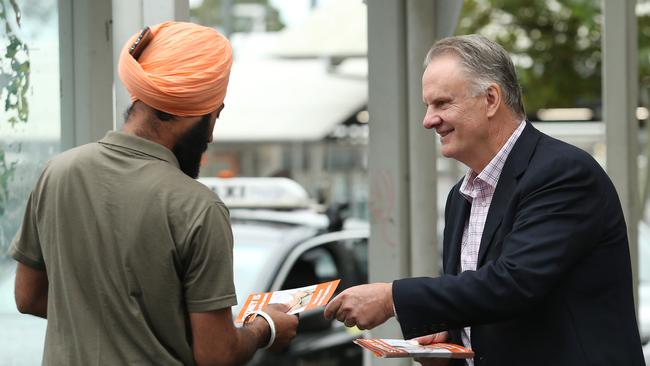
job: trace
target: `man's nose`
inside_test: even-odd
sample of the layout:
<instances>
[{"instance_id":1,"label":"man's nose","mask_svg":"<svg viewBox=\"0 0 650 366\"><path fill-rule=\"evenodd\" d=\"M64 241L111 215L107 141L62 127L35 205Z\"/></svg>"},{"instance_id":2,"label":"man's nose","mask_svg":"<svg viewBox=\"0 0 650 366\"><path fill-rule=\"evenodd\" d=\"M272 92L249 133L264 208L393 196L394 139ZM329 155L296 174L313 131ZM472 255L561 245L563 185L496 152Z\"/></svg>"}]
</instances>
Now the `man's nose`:
<instances>
[{"instance_id":1,"label":"man's nose","mask_svg":"<svg viewBox=\"0 0 650 366\"><path fill-rule=\"evenodd\" d=\"M431 129L434 128L441 123L441 118L437 115L431 113L427 113L424 118L423 121L423 127L427 129Z\"/></svg>"}]
</instances>

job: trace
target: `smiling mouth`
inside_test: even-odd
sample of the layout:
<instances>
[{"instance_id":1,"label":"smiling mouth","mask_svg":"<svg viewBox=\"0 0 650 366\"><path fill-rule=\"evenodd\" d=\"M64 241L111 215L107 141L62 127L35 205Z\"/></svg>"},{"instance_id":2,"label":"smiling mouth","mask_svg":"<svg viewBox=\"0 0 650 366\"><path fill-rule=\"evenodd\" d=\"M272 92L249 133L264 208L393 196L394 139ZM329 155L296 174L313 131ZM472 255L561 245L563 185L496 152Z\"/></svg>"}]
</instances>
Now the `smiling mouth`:
<instances>
[{"instance_id":1,"label":"smiling mouth","mask_svg":"<svg viewBox=\"0 0 650 366\"><path fill-rule=\"evenodd\" d=\"M453 132L453 128L452 130L448 130L439 132L438 133L441 138L443 138L452 132Z\"/></svg>"}]
</instances>

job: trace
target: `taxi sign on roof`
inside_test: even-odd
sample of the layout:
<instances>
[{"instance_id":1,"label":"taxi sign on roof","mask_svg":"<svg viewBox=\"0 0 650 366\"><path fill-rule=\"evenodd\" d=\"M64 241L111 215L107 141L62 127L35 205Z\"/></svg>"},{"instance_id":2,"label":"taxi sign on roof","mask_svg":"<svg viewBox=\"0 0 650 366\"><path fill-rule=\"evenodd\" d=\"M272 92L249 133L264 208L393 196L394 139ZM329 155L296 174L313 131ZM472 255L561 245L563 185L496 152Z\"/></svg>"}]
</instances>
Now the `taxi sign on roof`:
<instances>
[{"instance_id":1,"label":"taxi sign on roof","mask_svg":"<svg viewBox=\"0 0 650 366\"><path fill-rule=\"evenodd\" d=\"M307 208L313 205L305 189L296 182L287 178L213 178L209 177L196 179L201 183L207 186L218 195L229 208L265 208L288 209Z\"/></svg>"}]
</instances>

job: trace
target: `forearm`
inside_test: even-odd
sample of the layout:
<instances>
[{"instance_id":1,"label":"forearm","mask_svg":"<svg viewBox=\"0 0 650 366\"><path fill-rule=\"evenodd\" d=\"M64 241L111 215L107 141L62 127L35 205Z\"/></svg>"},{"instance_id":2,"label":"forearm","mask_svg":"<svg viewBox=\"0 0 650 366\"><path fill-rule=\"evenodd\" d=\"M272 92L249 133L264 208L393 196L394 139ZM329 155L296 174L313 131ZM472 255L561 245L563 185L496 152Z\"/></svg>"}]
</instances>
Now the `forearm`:
<instances>
[{"instance_id":1,"label":"forearm","mask_svg":"<svg viewBox=\"0 0 650 366\"><path fill-rule=\"evenodd\" d=\"M48 293L46 288L43 292L28 299L21 300L17 300L18 309L21 313L28 314L43 318L47 318L47 311Z\"/></svg>"},{"instance_id":2,"label":"forearm","mask_svg":"<svg viewBox=\"0 0 650 366\"><path fill-rule=\"evenodd\" d=\"M474 278L468 278L476 272L468 273L462 276L445 275L434 278L412 278L396 280L393 286L393 298L397 318L406 337L414 337L463 327L469 324L477 324L487 321L495 321L512 315L517 312L519 308L525 304L525 296L519 292L517 287L511 284L503 285L503 281L499 281L499 286Z\"/></svg>"},{"instance_id":3,"label":"forearm","mask_svg":"<svg viewBox=\"0 0 650 366\"><path fill-rule=\"evenodd\" d=\"M36 299L34 303L25 313L29 314L46 319L47 319L47 307L48 297L46 292L44 295L37 299Z\"/></svg>"},{"instance_id":4,"label":"forearm","mask_svg":"<svg viewBox=\"0 0 650 366\"><path fill-rule=\"evenodd\" d=\"M258 317L251 323L239 328L237 333L239 346L235 364L243 364L249 361L257 350L267 345L270 337L270 329L268 323L262 317Z\"/></svg>"},{"instance_id":5,"label":"forearm","mask_svg":"<svg viewBox=\"0 0 650 366\"><path fill-rule=\"evenodd\" d=\"M240 365L244 364L250 360L258 349L265 346L268 342L270 337L270 329L264 318L258 317L251 323L237 329L225 343L223 339L213 338L212 346L206 347L195 348L195 360L198 366L231 365Z\"/></svg>"},{"instance_id":6,"label":"forearm","mask_svg":"<svg viewBox=\"0 0 650 366\"><path fill-rule=\"evenodd\" d=\"M47 272L34 269L20 263L18 263L16 272L15 291L15 300L17 308L21 313L34 315L43 318L47 318L47 314L48 292L49 282L47 278Z\"/></svg>"},{"instance_id":7,"label":"forearm","mask_svg":"<svg viewBox=\"0 0 650 366\"><path fill-rule=\"evenodd\" d=\"M413 337L472 325L476 325L509 319L539 303L557 284L562 273L556 269L561 266L532 265L520 260L516 265L503 257L493 262L489 263L475 271L467 271L457 275L444 275L434 278L408 278L395 281L393 287L393 297L396 313L405 337Z\"/></svg>"}]
</instances>

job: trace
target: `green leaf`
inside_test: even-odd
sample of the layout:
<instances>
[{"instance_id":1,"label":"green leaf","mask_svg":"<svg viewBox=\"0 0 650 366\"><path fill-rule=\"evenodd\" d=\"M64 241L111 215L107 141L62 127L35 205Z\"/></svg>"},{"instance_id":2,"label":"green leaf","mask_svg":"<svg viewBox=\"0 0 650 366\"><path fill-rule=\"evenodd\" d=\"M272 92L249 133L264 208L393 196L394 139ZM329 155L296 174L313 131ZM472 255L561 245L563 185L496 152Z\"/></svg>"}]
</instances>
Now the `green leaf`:
<instances>
[{"instance_id":1,"label":"green leaf","mask_svg":"<svg viewBox=\"0 0 650 366\"><path fill-rule=\"evenodd\" d=\"M17 71L24 74L27 73L29 73L30 69L30 65L29 61L23 61L25 62L21 63Z\"/></svg>"},{"instance_id":2,"label":"green leaf","mask_svg":"<svg viewBox=\"0 0 650 366\"><path fill-rule=\"evenodd\" d=\"M16 22L20 28L21 25L20 23L21 19L21 11L18 5L15 0L9 0L11 4L15 14L15 15Z\"/></svg>"}]
</instances>

